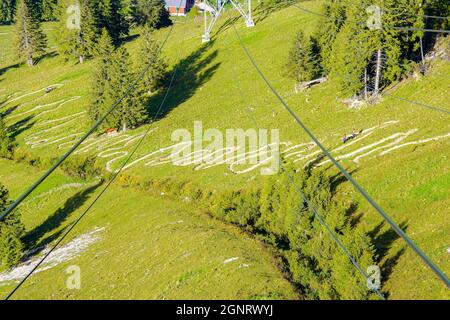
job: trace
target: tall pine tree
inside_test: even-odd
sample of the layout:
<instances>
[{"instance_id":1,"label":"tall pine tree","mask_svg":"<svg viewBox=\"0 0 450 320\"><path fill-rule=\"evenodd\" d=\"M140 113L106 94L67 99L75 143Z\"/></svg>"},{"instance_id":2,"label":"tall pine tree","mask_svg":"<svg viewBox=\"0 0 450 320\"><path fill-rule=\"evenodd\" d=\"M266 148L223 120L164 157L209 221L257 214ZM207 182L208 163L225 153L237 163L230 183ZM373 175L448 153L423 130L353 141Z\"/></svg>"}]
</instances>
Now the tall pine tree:
<instances>
[{"instance_id":1,"label":"tall pine tree","mask_svg":"<svg viewBox=\"0 0 450 320\"><path fill-rule=\"evenodd\" d=\"M122 128L123 131L127 131L130 128L134 128L144 123L148 117L148 113L142 99L142 95L137 85L122 101L120 105L112 115L108 121L112 127L118 128ZM113 62L110 72L111 70L110 82L108 87L111 91L109 93L113 101L117 101L126 94L134 80L135 76L132 71L132 67L129 54L124 47L119 47L114 53L112 57Z\"/></svg>"},{"instance_id":2,"label":"tall pine tree","mask_svg":"<svg viewBox=\"0 0 450 320\"><path fill-rule=\"evenodd\" d=\"M321 18L317 26L317 30L314 38L316 38L321 54L321 59L320 59L323 63L325 68L329 67L329 63L328 59L330 55L332 49L332 45L335 39L341 28L344 24L346 19L346 4L339 0L326 0L322 7L322 14L327 17Z\"/></svg>"},{"instance_id":3,"label":"tall pine tree","mask_svg":"<svg viewBox=\"0 0 450 320\"><path fill-rule=\"evenodd\" d=\"M12 154L14 147L14 143L10 136L6 125L1 114L0 115L0 157L9 158L13 155Z\"/></svg>"},{"instance_id":4,"label":"tall pine tree","mask_svg":"<svg viewBox=\"0 0 450 320\"><path fill-rule=\"evenodd\" d=\"M106 119L102 128L112 128L125 130L136 127L146 121L148 116L145 106L142 100L142 92L138 89L129 90L129 86L133 83L135 75L133 73L129 55L124 46L114 50L111 38L105 28L99 41L99 57L94 75L93 94L93 101L89 113L92 120L97 121L111 108L113 104L121 98L127 93L127 96L122 100L120 104Z\"/></svg>"},{"instance_id":5,"label":"tall pine tree","mask_svg":"<svg viewBox=\"0 0 450 320\"><path fill-rule=\"evenodd\" d=\"M114 45L119 45L123 37L129 35L129 23L126 16L126 9L123 4L123 0L95 0L96 5L98 9L99 21L99 26L101 29L106 28L108 31L113 41Z\"/></svg>"},{"instance_id":6,"label":"tall pine tree","mask_svg":"<svg viewBox=\"0 0 450 320\"><path fill-rule=\"evenodd\" d=\"M24 245L21 239L24 236L25 230L24 226L20 219L20 215L16 209L14 212L9 215L2 221L0 221L0 270L2 270L11 267L20 261L23 255ZM9 204L8 195L8 191L4 186L0 184L0 212L3 212Z\"/></svg>"},{"instance_id":7,"label":"tall pine tree","mask_svg":"<svg viewBox=\"0 0 450 320\"><path fill-rule=\"evenodd\" d=\"M33 66L35 57L45 52L46 44L46 37L41 29L40 24L35 15L31 10L32 6L30 0L19 0L16 16L16 50L19 57L25 59L29 67Z\"/></svg>"},{"instance_id":8,"label":"tall pine tree","mask_svg":"<svg viewBox=\"0 0 450 320\"><path fill-rule=\"evenodd\" d=\"M374 53L378 49L379 30L371 30L363 27L367 20L366 12L355 2L347 2L346 11L347 19L338 32L331 46L331 49L324 58L327 63L327 67L330 72L329 76L337 83L341 96L348 96L357 95L361 93L364 87L364 75L369 62Z\"/></svg>"},{"instance_id":9,"label":"tall pine tree","mask_svg":"<svg viewBox=\"0 0 450 320\"><path fill-rule=\"evenodd\" d=\"M159 43L153 39L153 35L152 30L148 27L144 27L142 35L143 38L140 52L140 56L143 61L141 69L143 70L147 69L143 79L142 84L144 88L143 90L149 94L151 94L155 91L161 86L165 76L165 72L167 67L167 63L159 56Z\"/></svg>"},{"instance_id":10,"label":"tall pine tree","mask_svg":"<svg viewBox=\"0 0 450 320\"><path fill-rule=\"evenodd\" d=\"M165 7L165 2L162 0L134 0L132 3L132 7L133 9L132 14L134 22L139 25L146 26L150 28L157 29L171 25L171 22L169 13Z\"/></svg>"},{"instance_id":11,"label":"tall pine tree","mask_svg":"<svg viewBox=\"0 0 450 320\"><path fill-rule=\"evenodd\" d=\"M92 91L93 100L90 106L89 113L90 117L94 122L101 118L106 108L105 106L112 103L112 101L108 100L108 89L107 87L110 80L111 56L114 50L111 37L105 28L104 28L99 39L97 51L98 57L94 71L93 80L93 93Z\"/></svg>"},{"instance_id":12,"label":"tall pine tree","mask_svg":"<svg viewBox=\"0 0 450 320\"><path fill-rule=\"evenodd\" d=\"M53 21L57 19L57 9L58 5L57 0L40 0L39 3L39 9L40 21Z\"/></svg>"},{"instance_id":13,"label":"tall pine tree","mask_svg":"<svg viewBox=\"0 0 450 320\"><path fill-rule=\"evenodd\" d=\"M13 23L16 9L16 0L0 0L0 24L9 24Z\"/></svg>"},{"instance_id":14,"label":"tall pine tree","mask_svg":"<svg viewBox=\"0 0 450 320\"><path fill-rule=\"evenodd\" d=\"M90 0L61 0L59 9L60 21L59 34L58 38L60 43L59 50L60 54L64 55L68 59L75 58L81 63L83 63L85 59L93 56L96 54L98 37L100 37L100 32L98 25L95 8ZM73 16L79 13L79 17ZM70 19L76 19L73 21Z\"/></svg>"},{"instance_id":15,"label":"tall pine tree","mask_svg":"<svg viewBox=\"0 0 450 320\"><path fill-rule=\"evenodd\" d=\"M320 67L317 60L317 55L315 55L313 42L310 38L306 38L302 30L297 34L292 47L289 53L288 62L286 66L289 75L295 79L298 82L308 81L313 79L320 74Z\"/></svg>"}]
</instances>

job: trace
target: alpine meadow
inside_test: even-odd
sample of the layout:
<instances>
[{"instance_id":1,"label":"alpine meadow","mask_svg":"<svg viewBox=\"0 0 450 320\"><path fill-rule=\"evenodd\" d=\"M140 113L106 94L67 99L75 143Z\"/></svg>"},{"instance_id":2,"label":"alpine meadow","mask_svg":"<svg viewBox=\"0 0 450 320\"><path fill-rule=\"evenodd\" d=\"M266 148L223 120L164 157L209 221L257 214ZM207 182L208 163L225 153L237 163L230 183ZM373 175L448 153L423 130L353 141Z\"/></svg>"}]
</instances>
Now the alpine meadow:
<instances>
[{"instance_id":1,"label":"alpine meadow","mask_svg":"<svg viewBox=\"0 0 450 320\"><path fill-rule=\"evenodd\" d=\"M446 0L221 0L0 0L0 295L2 299L31 300L449 300L450 248L450 2ZM274 311L266 306L257 312Z\"/></svg>"}]
</instances>

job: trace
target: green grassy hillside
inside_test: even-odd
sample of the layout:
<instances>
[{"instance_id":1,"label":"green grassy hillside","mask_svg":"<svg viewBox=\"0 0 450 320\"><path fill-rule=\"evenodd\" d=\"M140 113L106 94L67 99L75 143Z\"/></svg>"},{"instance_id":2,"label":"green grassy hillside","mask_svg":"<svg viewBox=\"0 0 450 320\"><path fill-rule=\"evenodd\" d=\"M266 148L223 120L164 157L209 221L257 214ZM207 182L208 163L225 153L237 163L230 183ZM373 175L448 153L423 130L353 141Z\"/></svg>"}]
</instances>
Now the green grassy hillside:
<instances>
[{"instance_id":1,"label":"green grassy hillside","mask_svg":"<svg viewBox=\"0 0 450 320\"><path fill-rule=\"evenodd\" d=\"M15 295L15 299L175 299L293 299L298 298L289 282L283 278L270 251L261 244L233 227L228 227L201 214L189 205L161 196L155 196L144 192L115 186L108 191L95 207L60 246L67 256L72 243L79 237L94 234L97 239L70 259L63 259L57 266L35 274ZM38 247L47 244L60 235L64 229L81 214L100 190L97 182L82 182L57 174L48 181L21 207L24 223ZM0 178L12 191L12 196L17 196L18 190L26 186L30 179L35 179L42 173L28 166L0 160ZM79 266L81 274L81 290L69 290L66 286L68 275L65 270L71 266ZM0 282L0 293L3 298L13 287L14 281ZM50 266L45 263L42 267L46 269ZM5 273L0 273L1 280Z\"/></svg>"},{"instance_id":2,"label":"green grassy hillside","mask_svg":"<svg viewBox=\"0 0 450 320\"><path fill-rule=\"evenodd\" d=\"M380 103L358 109L350 109L336 98L338 93L335 84L328 82L301 93L295 94L293 81L286 76L284 67L293 37L301 29L308 33L314 29L317 17L289 7L271 11L257 10L255 17L256 27L248 30L240 19L236 24L244 42L265 74L304 122L334 155L342 158L342 163L376 200L408 234L446 273L450 275L450 262L447 251L450 243L448 213L450 195L448 185L450 176L448 157L450 149L448 115L385 96ZM259 78L241 49L229 22L229 12L217 24L212 42L201 45L202 21L193 17L185 24L180 20L163 51L172 69L178 65L178 75L164 109L164 116L153 125L152 131L119 181L122 185L151 183L158 192L178 193L183 188L211 191L245 188L259 184L263 178L257 170L234 175L225 164L199 171L194 165L181 167L164 162L164 148L172 145L171 136L173 131L183 127L193 132L194 121L202 121L204 128L251 128L255 126L245 111L248 107L261 127L280 129L280 139L292 146L310 141ZM89 105L90 77L94 61L79 65L64 63L61 57L50 54L32 69L16 65L10 54L11 27L0 27L0 37L7 47L0 61L0 112L8 112L7 123L14 128L14 135L20 146L18 152L28 159L40 158L49 160L63 153L90 125L85 113ZM353 190L349 183L341 183L338 188L339 195L345 199L358 201L361 222L373 237L378 248L383 276L383 289L392 298L449 298L448 291L378 216ZM90 216L90 227L108 224L108 235L120 234L124 242L136 243L136 264L120 270L120 261L115 257L96 269L89 267L86 277L96 278L101 269L112 265L124 274L117 274L118 280L127 273L140 286L134 267L145 269L141 264L148 259L138 253L152 250L144 245L159 237L149 233L137 234L148 226L127 219L127 225L121 226L121 212L131 210L128 203L135 203L123 193L112 212L107 209L122 189L116 187L101 201L105 208ZM450 62L436 61L430 73L417 80L408 78L389 93L450 110L450 102L448 97ZM105 168L114 170L134 146L140 134L146 130L146 126L114 138L94 137L80 148L78 155L98 155ZM160 209L177 208L177 204L145 195L134 210L134 216L141 216L142 209L160 205ZM366 134L341 149L340 137L355 128L366 130ZM174 297L188 292L156 289L139 297ZM98 286L95 294L105 298L111 292L122 298L125 291L107 291L109 273ZM28 175L20 179L11 179L10 185L16 195L32 181ZM210 297L205 293L220 282L201 282L209 277L198 276L195 281L205 289L197 297ZM276 295L293 297L279 278L272 292ZM79 258L87 265L94 254L109 247L105 240L104 249L93 249ZM137 62L140 38L126 44ZM54 283L42 273L42 285L50 287L46 292L60 292ZM153 208L156 214L148 220L161 226L163 213ZM162 98L162 93L151 101L149 108L155 110ZM303 6L318 11L320 2L305 2ZM38 275L33 282L37 291L25 290L30 297L39 292ZM293 153L290 157L301 168L306 162ZM51 23L47 29L51 45L55 43ZM157 31L156 37L163 40L168 29ZM113 248L119 252L126 248L121 241ZM170 259L166 252L159 262L167 264ZM195 239L195 227L184 231ZM39 210L40 220L52 210ZM209 274L199 266L193 274ZM243 298L257 295L252 291L238 296ZM167 289L170 282L163 281L157 286ZM261 291L271 296L268 283ZM47 94L42 90L51 85L55 89ZM222 297L232 297L234 286ZM298 148L304 154L318 150ZM190 215L188 211L180 214L185 221ZM220 231L215 231L210 241L214 242ZM239 247L242 256L247 248ZM330 166L330 175L337 172ZM95 292L82 292L87 296Z\"/></svg>"}]
</instances>

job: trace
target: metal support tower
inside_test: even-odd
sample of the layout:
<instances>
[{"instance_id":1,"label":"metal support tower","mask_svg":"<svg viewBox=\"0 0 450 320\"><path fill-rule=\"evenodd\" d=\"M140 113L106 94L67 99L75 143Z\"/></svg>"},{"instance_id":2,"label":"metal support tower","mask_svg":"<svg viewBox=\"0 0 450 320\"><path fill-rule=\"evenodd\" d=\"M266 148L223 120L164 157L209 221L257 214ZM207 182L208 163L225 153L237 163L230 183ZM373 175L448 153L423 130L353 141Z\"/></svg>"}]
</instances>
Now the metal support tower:
<instances>
[{"instance_id":1,"label":"metal support tower","mask_svg":"<svg viewBox=\"0 0 450 320\"><path fill-rule=\"evenodd\" d=\"M247 27L254 27L254 22L252 18L251 0L247 0L248 2L248 13L242 7L240 3L235 0L224 0L220 3L219 1L219 6L216 12L212 13L213 17L211 21L210 21L208 25L207 18L206 6L204 9L204 33L202 36L202 42L210 42L210 35L212 30L220 15L222 14L224 6L228 3L231 3L234 8L239 12L244 19ZM207 0L203 0L206 4L212 7Z\"/></svg>"}]
</instances>

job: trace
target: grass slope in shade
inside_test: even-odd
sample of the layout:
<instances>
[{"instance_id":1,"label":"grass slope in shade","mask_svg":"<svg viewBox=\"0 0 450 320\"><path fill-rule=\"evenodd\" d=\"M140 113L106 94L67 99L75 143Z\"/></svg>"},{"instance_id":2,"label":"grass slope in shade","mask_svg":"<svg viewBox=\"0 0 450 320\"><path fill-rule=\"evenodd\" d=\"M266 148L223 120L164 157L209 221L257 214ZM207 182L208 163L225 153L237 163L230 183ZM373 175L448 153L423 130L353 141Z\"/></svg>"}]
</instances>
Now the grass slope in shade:
<instances>
[{"instance_id":1,"label":"grass slope in shade","mask_svg":"<svg viewBox=\"0 0 450 320\"><path fill-rule=\"evenodd\" d=\"M33 275L15 295L14 299L208 299L294 299L298 297L289 283L280 273L270 252L258 242L232 227L226 226L194 211L188 204L182 204L163 197L155 197L145 193L113 186L63 243L62 248L78 236L89 233L96 228L105 228L99 235L100 239L71 261L64 262L51 269ZM50 239L81 214L100 188L90 187L76 190L56 197L42 198L38 201L25 204L22 209L27 230L43 230L41 240ZM0 175L2 179L13 167L17 178L38 177L33 168L0 160ZM79 266L81 273L81 290L69 290L66 286L68 275L65 270L70 266ZM0 286L0 296L5 296L14 286ZM53 186L47 185L33 196L51 191ZM14 190L15 182L7 179L6 186ZM70 199L70 203L57 203L65 198Z\"/></svg>"},{"instance_id":2,"label":"grass slope in shade","mask_svg":"<svg viewBox=\"0 0 450 320\"><path fill-rule=\"evenodd\" d=\"M218 21L211 44L201 44L202 20L194 18L186 24L176 24L172 35L163 51L172 68L178 65L178 74L161 119L152 126L154 130L146 139L133 160L172 144L171 133L183 127L193 132L193 122L202 120L204 129L253 128L253 124L246 114L245 108L250 107L261 128L280 128L280 139L294 143L311 142L259 79L242 50L228 22L228 12ZM336 157L379 142L394 135L415 131L400 143L416 141L449 134L448 116L386 96L379 104L358 109L350 109L335 97L339 94L334 83L328 82L301 93L295 94L293 81L287 78L284 67L292 41L299 29L311 35L319 18L292 7L279 10L255 11L256 28L247 29L241 18L236 23L244 42L267 77L304 122L327 148L333 149L341 146L340 138L354 129L366 129L379 126L389 121L398 121L376 131L342 151L331 152ZM351 158L341 160L342 164L368 192L447 275L450 275L450 260L447 251L450 244L448 211L450 196L448 192L450 139L442 139L405 147L379 157L376 152L357 163ZM12 39L8 34L10 27L0 27L0 36L7 49L0 63L0 102L13 94L17 96L38 90L48 85L61 84L62 86L48 94L37 94L0 106L0 112L8 111L7 124L13 126L22 153L44 159L62 154L70 144L70 140L33 146L29 139L38 133L43 140L49 137L55 140L68 134L76 134L86 131L90 123L83 113L89 107L90 75L95 62L89 61L81 65L66 63L58 56L49 56L32 68L16 67L14 58L9 55ZM427 299L450 298L448 290L423 263L390 229L366 202L357 195L348 183L341 182L337 190L344 199L360 201L356 212L365 228L373 236L380 260L383 288L391 299ZM141 182L149 180L177 184L187 184L211 191L246 188L261 184L263 179L257 171L235 176L223 165L195 172L192 166L182 167L167 165L152 167L141 163L126 170L124 179ZM411 79L406 80L388 93L450 110L449 89L450 62L437 60L429 73L417 80ZM80 117L64 126L55 127L66 120L53 121L55 128L43 135L40 121L63 119L74 115ZM125 44L135 60L139 61L139 44L142 39L138 38ZM74 98L80 97L46 113L41 113L44 109L35 107ZM30 178L25 177L11 185L15 194L25 190ZM320 10L320 1L307 1L302 6L315 11ZM99 149L93 148L85 154L95 155L117 146L110 144ZM152 99L149 108L154 111L163 97L162 92ZM157 30L156 37L162 41L168 30ZM134 136L145 131L145 127L127 133ZM124 201L117 210L125 210L131 202ZM48 30L50 42L54 44L54 31ZM112 168L119 167L122 158L111 163ZM115 157L107 157L100 160L105 164ZM244 100L240 97L238 85L244 94ZM134 144L122 149L130 152ZM336 174L336 170L330 167L329 174ZM63 142L69 142L65 146L57 148Z\"/></svg>"}]
</instances>

